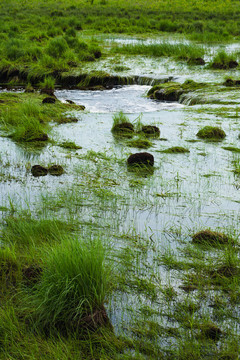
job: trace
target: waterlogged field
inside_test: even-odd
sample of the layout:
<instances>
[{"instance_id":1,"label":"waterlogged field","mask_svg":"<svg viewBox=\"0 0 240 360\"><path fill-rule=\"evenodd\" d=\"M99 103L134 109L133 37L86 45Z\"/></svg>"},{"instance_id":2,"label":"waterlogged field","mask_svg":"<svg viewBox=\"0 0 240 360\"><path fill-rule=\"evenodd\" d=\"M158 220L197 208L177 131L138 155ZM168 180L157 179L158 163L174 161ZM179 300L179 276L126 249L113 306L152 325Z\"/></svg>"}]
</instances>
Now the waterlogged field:
<instances>
[{"instance_id":1,"label":"waterlogged field","mask_svg":"<svg viewBox=\"0 0 240 360\"><path fill-rule=\"evenodd\" d=\"M0 48L4 51L0 63L0 150L0 211L1 215L0 280L0 359L162 359L166 360L205 359L239 359L240 329L239 313L240 291L239 242L240 192L240 136L239 75L238 8L236 2L188 2L187 10L183 12L183 2L173 1L171 10L166 2L152 2L146 9L145 3L127 5L120 2L78 3L72 0L54 8L54 2L1 2ZM133 167L127 163L130 155L141 152L154 155L154 165L139 164ZM33 33L33 25L39 21L39 12L42 22L41 32ZM154 134L143 133L146 125L155 126ZM27 18L32 18L32 26L26 23Z\"/></svg>"}]
</instances>

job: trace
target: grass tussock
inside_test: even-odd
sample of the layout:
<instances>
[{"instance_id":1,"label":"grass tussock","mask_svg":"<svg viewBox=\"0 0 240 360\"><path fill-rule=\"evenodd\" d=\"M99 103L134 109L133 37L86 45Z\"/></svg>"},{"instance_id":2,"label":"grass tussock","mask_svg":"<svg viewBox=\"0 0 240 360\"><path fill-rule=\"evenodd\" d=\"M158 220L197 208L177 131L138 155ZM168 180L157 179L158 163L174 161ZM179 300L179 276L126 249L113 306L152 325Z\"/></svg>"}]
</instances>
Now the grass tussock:
<instances>
[{"instance_id":1,"label":"grass tussock","mask_svg":"<svg viewBox=\"0 0 240 360\"><path fill-rule=\"evenodd\" d=\"M105 250L100 240L96 240L88 241L69 237L62 240L61 244L49 250L44 261L44 268L40 282L36 286L36 291L32 296L31 300L35 310L33 317L36 328L47 331L50 329L56 329L65 331L68 329L80 330L82 325L81 321L84 317L92 314L97 310L101 311L109 288L108 273L105 264Z\"/></svg>"}]
</instances>

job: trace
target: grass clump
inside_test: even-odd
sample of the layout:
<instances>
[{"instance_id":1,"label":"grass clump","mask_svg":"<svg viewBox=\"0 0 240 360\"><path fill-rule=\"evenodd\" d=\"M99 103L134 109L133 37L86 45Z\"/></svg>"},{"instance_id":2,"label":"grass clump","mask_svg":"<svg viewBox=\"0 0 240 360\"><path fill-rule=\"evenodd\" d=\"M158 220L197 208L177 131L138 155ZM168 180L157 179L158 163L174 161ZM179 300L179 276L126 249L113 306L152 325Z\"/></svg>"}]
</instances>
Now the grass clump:
<instances>
[{"instance_id":1,"label":"grass clump","mask_svg":"<svg viewBox=\"0 0 240 360\"><path fill-rule=\"evenodd\" d=\"M141 131L146 137L159 138L160 136L160 130L157 126L151 125L144 125L143 127L142 125Z\"/></svg>"},{"instance_id":2,"label":"grass clump","mask_svg":"<svg viewBox=\"0 0 240 360\"><path fill-rule=\"evenodd\" d=\"M60 245L48 251L44 263L44 267L41 280L36 286L36 290L32 296L31 301L35 308L33 317L36 328L49 332L49 330L57 330L65 332L68 330L81 330L84 326L88 327L87 319L92 326L95 320L96 326L103 325L107 317L103 305L108 289L108 273L105 266L105 250L100 240L94 240L90 241L74 238L64 238ZM98 317L93 316L98 311Z\"/></svg>"},{"instance_id":3,"label":"grass clump","mask_svg":"<svg viewBox=\"0 0 240 360\"><path fill-rule=\"evenodd\" d=\"M46 53L52 57L57 59L63 57L69 47L66 41L63 37L57 37L50 40L46 49Z\"/></svg>"},{"instance_id":4,"label":"grass clump","mask_svg":"<svg viewBox=\"0 0 240 360\"><path fill-rule=\"evenodd\" d=\"M140 55L156 57L173 57L178 60L185 60L191 63L193 61L196 59L204 56L204 49L201 45L183 44L173 44L165 42L158 44L129 44L114 48L114 52L125 54Z\"/></svg>"},{"instance_id":5,"label":"grass clump","mask_svg":"<svg viewBox=\"0 0 240 360\"><path fill-rule=\"evenodd\" d=\"M40 86L41 92L45 92L47 89L47 91L51 91L53 92L55 85L55 80L52 76L48 76L46 77L45 77L43 82L39 84L41 85Z\"/></svg>"},{"instance_id":6,"label":"grass clump","mask_svg":"<svg viewBox=\"0 0 240 360\"><path fill-rule=\"evenodd\" d=\"M30 250L30 248L36 249L37 247L47 243L53 243L58 240L60 234L69 233L69 231L73 231L74 227L73 224L68 224L64 222L58 220L46 219L36 220L27 215L25 216L21 216L15 217L11 216L5 219L5 225L2 231L2 243L7 246L13 246L17 249L21 251Z\"/></svg>"},{"instance_id":7,"label":"grass clump","mask_svg":"<svg viewBox=\"0 0 240 360\"><path fill-rule=\"evenodd\" d=\"M225 138L226 136L226 134L221 128L217 127L210 126L206 126L200 130L199 131L196 135L198 137L202 139L215 140L221 140Z\"/></svg>"},{"instance_id":8,"label":"grass clump","mask_svg":"<svg viewBox=\"0 0 240 360\"><path fill-rule=\"evenodd\" d=\"M234 54L227 54L224 50L220 50L213 59L210 65L211 68L216 69L226 69L235 68L238 66L238 62L236 60L236 55Z\"/></svg>"},{"instance_id":9,"label":"grass clump","mask_svg":"<svg viewBox=\"0 0 240 360\"><path fill-rule=\"evenodd\" d=\"M163 153L172 154L187 153L191 152L187 149L183 147L175 146L177 147L172 147L164 150L160 152L162 152Z\"/></svg>"},{"instance_id":10,"label":"grass clump","mask_svg":"<svg viewBox=\"0 0 240 360\"><path fill-rule=\"evenodd\" d=\"M132 137L134 132L134 127L132 123L130 122L128 117L121 111L119 112L113 116L113 125L111 130L113 134L115 134L119 136L128 137Z\"/></svg>"}]
</instances>

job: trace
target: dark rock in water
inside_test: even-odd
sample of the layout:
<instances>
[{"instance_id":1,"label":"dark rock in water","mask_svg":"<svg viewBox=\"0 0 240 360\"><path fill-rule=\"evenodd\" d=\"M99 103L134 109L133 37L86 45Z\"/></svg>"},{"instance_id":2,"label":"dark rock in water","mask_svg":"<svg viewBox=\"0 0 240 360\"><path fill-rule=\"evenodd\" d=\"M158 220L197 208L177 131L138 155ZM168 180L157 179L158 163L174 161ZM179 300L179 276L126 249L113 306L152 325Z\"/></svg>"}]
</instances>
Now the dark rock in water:
<instances>
[{"instance_id":1,"label":"dark rock in water","mask_svg":"<svg viewBox=\"0 0 240 360\"><path fill-rule=\"evenodd\" d=\"M94 57L97 59L101 57L102 55L101 51L100 50L96 50L94 53Z\"/></svg>"},{"instance_id":2,"label":"dark rock in water","mask_svg":"<svg viewBox=\"0 0 240 360\"><path fill-rule=\"evenodd\" d=\"M231 68L235 68L239 66L237 65L239 65L237 61L231 60L228 65L230 69Z\"/></svg>"},{"instance_id":3,"label":"dark rock in water","mask_svg":"<svg viewBox=\"0 0 240 360\"><path fill-rule=\"evenodd\" d=\"M48 169L44 167L43 167L40 165L34 165L33 167L32 165L31 172L34 177L45 176L48 174Z\"/></svg>"},{"instance_id":4,"label":"dark rock in water","mask_svg":"<svg viewBox=\"0 0 240 360\"><path fill-rule=\"evenodd\" d=\"M53 165L49 167L48 170L49 173L54 176L59 176L63 174L64 172L64 170L61 165Z\"/></svg>"},{"instance_id":5,"label":"dark rock in water","mask_svg":"<svg viewBox=\"0 0 240 360\"><path fill-rule=\"evenodd\" d=\"M54 99L56 98L51 97L47 97L43 99L42 102L44 104L54 104L56 100Z\"/></svg>"},{"instance_id":6,"label":"dark rock in water","mask_svg":"<svg viewBox=\"0 0 240 360\"><path fill-rule=\"evenodd\" d=\"M240 80L234 80L230 78L229 78L227 79L226 79L224 83L223 84L223 85L228 86L239 86L240 84Z\"/></svg>"},{"instance_id":7,"label":"dark rock in water","mask_svg":"<svg viewBox=\"0 0 240 360\"><path fill-rule=\"evenodd\" d=\"M223 84L223 85L228 86L234 86L235 84L235 80L234 80L230 78L229 78L227 79L226 79L224 83Z\"/></svg>"},{"instance_id":8,"label":"dark rock in water","mask_svg":"<svg viewBox=\"0 0 240 360\"><path fill-rule=\"evenodd\" d=\"M120 123L115 125L112 129L112 132L115 133L133 133L134 131L134 126L129 122L123 122L125 123Z\"/></svg>"},{"instance_id":9,"label":"dark rock in water","mask_svg":"<svg viewBox=\"0 0 240 360\"><path fill-rule=\"evenodd\" d=\"M66 102L73 105L76 103L74 101L70 100L67 99Z\"/></svg>"},{"instance_id":10,"label":"dark rock in water","mask_svg":"<svg viewBox=\"0 0 240 360\"><path fill-rule=\"evenodd\" d=\"M146 136L153 137L159 137L160 135L160 130L157 126L151 125L145 125L144 127L143 125L141 130Z\"/></svg>"},{"instance_id":11,"label":"dark rock in water","mask_svg":"<svg viewBox=\"0 0 240 360\"><path fill-rule=\"evenodd\" d=\"M177 89L171 88L173 89L162 89L158 90L154 93L154 97L156 100L165 101L178 101L181 95L183 94L183 90L180 88L175 88Z\"/></svg>"},{"instance_id":12,"label":"dark rock in water","mask_svg":"<svg viewBox=\"0 0 240 360\"><path fill-rule=\"evenodd\" d=\"M154 164L154 158L152 154L145 152L140 152L142 153L137 153L130 155L127 161L127 164L130 165L148 165L153 166Z\"/></svg>"},{"instance_id":13,"label":"dark rock in water","mask_svg":"<svg viewBox=\"0 0 240 360\"><path fill-rule=\"evenodd\" d=\"M217 232L209 230L203 230L193 235L192 238L193 243L212 246L220 244L228 244L230 240L228 236L222 233Z\"/></svg>"},{"instance_id":14,"label":"dark rock in water","mask_svg":"<svg viewBox=\"0 0 240 360\"><path fill-rule=\"evenodd\" d=\"M42 268L39 266L35 264L30 265L22 269L23 278L27 284L28 285L32 285L36 283L37 283L40 278L42 272Z\"/></svg>"},{"instance_id":15,"label":"dark rock in water","mask_svg":"<svg viewBox=\"0 0 240 360\"><path fill-rule=\"evenodd\" d=\"M212 64L212 68L215 69L232 69L238 67L238 62L234 60L230 60L229 62L223 62L225 63L219 62L215 62Z\"/></svg>"},{"instance_id":16,"label":"dark rock in water","mask_svg":"<svg viewBox=\"0 0 240 360\"><path fill-rule=\"evenodd\" d=\"M222 332L215 324L211 324L212 323L208 324L203 324L201 327L201 332L204 337L208 339L215 340L215 341L219 340L220 336L222 333Z\"/></svg>"},{"instance_id":17,"label":"dark rock in water","mask_svg":"<svg viewBox=\"0 0 240 360\"><path fill-rule=\"evenodd\" d=\"M199 57L194 59L193 59L192 63L196 65L205 65L205 62L203 58Z\"/></svg>"}]
</instances>

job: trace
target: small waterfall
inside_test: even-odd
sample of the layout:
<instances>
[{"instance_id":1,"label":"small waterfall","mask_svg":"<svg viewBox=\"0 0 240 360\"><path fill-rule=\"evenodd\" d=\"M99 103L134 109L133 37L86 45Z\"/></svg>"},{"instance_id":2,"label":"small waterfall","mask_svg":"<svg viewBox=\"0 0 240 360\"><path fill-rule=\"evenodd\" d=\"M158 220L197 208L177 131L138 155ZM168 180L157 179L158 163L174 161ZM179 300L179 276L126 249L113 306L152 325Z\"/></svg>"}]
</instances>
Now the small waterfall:
<instances>
[{"instance_id":1,"label":"small waterfall","mask_svg":"<svg viewBox=\"0 0 240 360\"><path fill-rule=\"evenodd\" d=\"M204 98L204 95L196 93L190 92L189 93L183 94L181 95L179 99L179 103L190 106L193 105L203 104L207 103L207 100L205 96Z\"/></svg>"},{"instance_id":2,"label":"small waterfall","mask_svg":"<svg viewBox=\"0 0 240 360\"><path fill-rule=\"evenodd\" d=\"M153 86L162 83L166 83L174 80L172 76L168 77L159 78L159 79L149 77L141 76L134 76L135 81L133 82L137 85L144 85Z\"/></svg>"}]
</instances>

